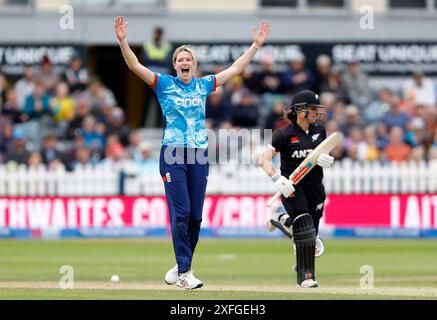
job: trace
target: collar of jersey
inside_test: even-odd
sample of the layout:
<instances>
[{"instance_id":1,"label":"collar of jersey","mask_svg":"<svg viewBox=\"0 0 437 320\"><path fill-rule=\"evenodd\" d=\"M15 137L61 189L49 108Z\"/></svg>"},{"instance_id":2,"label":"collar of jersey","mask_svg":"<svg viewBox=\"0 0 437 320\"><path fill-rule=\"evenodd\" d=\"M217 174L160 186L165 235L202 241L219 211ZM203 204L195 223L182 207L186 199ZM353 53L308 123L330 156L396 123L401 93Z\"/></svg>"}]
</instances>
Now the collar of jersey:
<instances>
[{"instance_id":1,"label":"collar of jersey","mask_svg":"<svg viewBox=\"0 0 437 320\"><path fill-rule=\"evenodd\" d=\"M308 133L304 130L296 123L294 123L294 129L305 134L306 135L307 135L313 132L313 131L315 127L313 124L310 124L308 129Z\"/></svg>"},{"instance_id":2,"label":"collar of jersey","mask_svg":"<svg viewBox=\"0 0 437 320\"><path fill-rule=\"evenodd\" d=\"M192 77L191 81L187 84L181 80L177 75L176 77L176 81L180 84L184 86L188 87L192 85L193 85L194 81L195 81L195 77Z\"/></svg>"}]
</instances>

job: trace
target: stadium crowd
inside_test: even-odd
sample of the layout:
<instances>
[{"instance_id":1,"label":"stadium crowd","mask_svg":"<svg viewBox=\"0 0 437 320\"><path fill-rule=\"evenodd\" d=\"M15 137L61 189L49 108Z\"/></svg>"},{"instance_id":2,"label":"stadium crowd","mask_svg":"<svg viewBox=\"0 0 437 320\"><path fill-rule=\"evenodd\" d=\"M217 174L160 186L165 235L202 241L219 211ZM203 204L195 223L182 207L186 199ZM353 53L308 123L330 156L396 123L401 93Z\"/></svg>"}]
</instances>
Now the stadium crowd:
<instances>
[{"instance_id":1,"label":"stadium crowd","mask_svg":"<svg viewBox=\"0 0 437 320\"><path fill-rule=\"evenodd\" d=\"M231 80L225 87L219 88L208 98L206 114L208 129L253 128L276 129L287 124L289 119L284 118L284 111L294 93L306 89L319 93L322 104L326 106L322 120L326 126L328 133L339 130L343 132L346 138L342 146L333 151L336 159L349 158L362 161L383 161L428 160L437 159L437 125L436 84L419 70L406 80L400 90L394 91L384 87L375 92L370 89L368 77L360 68L359 61L350 61L343 71L333 67L329 56L322 55L317 58L314 71L306 66L311 64L301 54L290 61L285 71L278 72L272 56L264 55L259 69L247 68L243 74ZM73 170L79 165L90 164L113 167L121 166L127 161L136 166L140 171L157 170L158 160L152 156L151 143L143 141L140 129L131 128L126 122L123 108L119 107L113 93L96 77L91 77L81 58L76 55L62 74L57 74L51 61L45 56L39 66L27 66L21 78L14 83L0 72L0 164L16 163L26 164L30 167L43 164L50 169L62 164L69 170Z\"/></svg>"},{"instance_id":2,"label":"stadium crowd","mask_svg":"<svg viewBox=\"0 0 437 320\"><path fill-rule=\"evenodd\" d=\"M150 144L146 141L142 141L140 131L127 126L123 109L119 107L113 94L97 77L91 77L81 58L77 56L72 58L69 65L62 74L57 74L49 58L45 56L39 66L27 66L22 77L13 84L9 83L4 75L0 74L0 164L17 163L36 167L43 164L50 169L62 164L69 170L73 171L77 166L90 164L103 166L118 167L129 161L140 171L157 168L157 160L152 157Z\"/></svg>"},{"instance_id":3,"label":"stadium crowd","mask_svg":"<svg viewBox=\"0 0 437 320\"><path fill-rule=\"evenodd\" d=\"M262 58L260 71L254 72L248 67L241 76L235 78L225 87L212 94L207 105L207 125L212 128L247 127L251 128L258 127L274 130L287 124L289 120L284 117L284 110L290 103L292 96L299 91L307 89L319 93L321 104L327 107L321 114L321 121L326 127L328 134L340 130L345 136L344 143L332 153L336 159L348 158L359 161L397 161L422 160L426 161L437 159L437 110L436 103L437 89L436 84L421 71L416 71L404 81L397 91L384 86L374 92L369 85L369 77L361 70L359 61L351 60L342 71L332 66L331 58L325 54L317 57L314 70L307 67L305 56L301 54L293 58L289 63L286 70L281 72L275 71L275 64L272 58L266 55Z\"/></svg>"}]
</instances>

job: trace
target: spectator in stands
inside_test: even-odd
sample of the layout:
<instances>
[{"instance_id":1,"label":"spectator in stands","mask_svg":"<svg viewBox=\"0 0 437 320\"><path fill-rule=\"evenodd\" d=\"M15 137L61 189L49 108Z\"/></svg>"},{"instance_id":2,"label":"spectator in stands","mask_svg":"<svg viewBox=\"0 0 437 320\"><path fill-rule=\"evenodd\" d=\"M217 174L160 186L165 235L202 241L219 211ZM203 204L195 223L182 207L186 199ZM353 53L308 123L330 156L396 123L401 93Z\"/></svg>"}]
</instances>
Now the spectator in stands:
<instances>
[{"instance_id":1,"label":"spectator in stands","mask_svg":"<svg viewBox=\"0 0 437 320\"><path fill-rule=\"evenodd\" d=\"M372 102L363 110L364 120L366 124L374 125L378 123L383 118L384 114L388 112L390 108L390 103L392 95L390 89L386 88L381 88L378 93L378 98Z\"/></svg>"},{"instance_id":2,"label":"spectator in stands","mask_svg":"<svg viewBox=\"0 0 437 320\"><path fill-rule=\"evenodd\" d=\"M353 105L349 105L345 108L344 112L345 118L344 116L344 121L341 125L341 130L345 135L349 135L354 128L361 128L361 120L359 110L357 106Z\"/></svg>"},{"instance_id":3,"label":"spectator in stands","mask_svg":"<svg viewBox=\"0 0 437 320\"><path fill-rule=\"evenodd\" d=\"M282 78L282 84L286 93L294 94L300 91L307 90L314 90L315 82L315 78L311 70L305 67L305 57L303 53L299 53L290 59L289 64L287 70L283 73Z\"/></svg>"},{"instance_id":4,"label":"spectator in stands","mask_svg":"<svg viewBox=\"0 0 437 320\"><path fill-rule=\"evenodd\" d=\"M363 161L374 161L379 160L380 154L377 144L377 140L375 128L371 126L367 126L363 131L363 137L364 139L357 144L357 156L358 160Z\"/></svg>"},{"instance_id":5,"label":"spectator in stands","mask_svg":"<svg viewBox=\"0 0 437 320\"><path fill-rule=\"evenodd\" d=\"M55 90L56 86L60 80L59 76L55 71L52 63L47 55L45 55L42 60L41 63L41 67L35 75L35 80L41 83L46 91L51 95L55 94Z\"/></svg>"},{"instance_id":6,"label":"spectator in stands","mask_svg":"<svg viewBox=\"0 0 437 320\"><path fill-rule=\"evenodd\" d=\"M422 118L418 117L415 117L410 120L407 124L407 131L405 135L405 142L411 146L413 148L417 147L421 142L426 132L426 129L425 122Z\"/></svg>"},{"instance_id":7,"label":"spectator in stands","mask_svg":"<svg viewBox=\"0 0 437 320\"><path fill-rule=\"evenodd\" d=\"M334 160L340 160L346 157L346 153L345 144L343 140L343 143L339 144L330 154L336 159ZM325 127L326 131L326 135L329 136L333 133L339 131L339 127L338 123L334 120L328 120Z\"/></svg>"},{"instance_id":8,"label":"spectator in stands","mask_svg":"<svg viewBox=\"0 0 437 320\"><path fill-rule=\"evenodd\" d=\"M79 98L77 102L75 116L69 123L69 125L67 131L67 138L70 139L74 139L76 133L82 126L83 121L85 117L91 114L91 109L89 104L87 100L83 98Z\"/></svg>"},{"instance_id":9,"label":"spectator in stands","mask_svg":"<svg viewBox=\"0 0 437 320\"><path fill-rule=\"evenodd\" d=\"M427 162L434 160L437 160L437 144L433 144L433 137L430 133L426 133L423 138L420 144L419 144L412 150L411 155L411 159L417 161L421 161L423 160ZM436 134L436 139L437 137L437 132Z\"/></svg>"},{"instance_id":10,"label":"spectator in stands","mask_svg":"<svg viewBox=\"0 0 437 320\"><path fill-rule=\"evenodd\" d=\"M395 126L390 129L389 142L384 149L383 156L383 160L393 161L400 162L408 160L410 156L411 152L411 147L403 141L403 137L404 133L402 128L398 126Z\"/></svg>"},{"instance_id":11,"label":"spectator in stands","mask_svg":"<svg viewBox=\"0 0 437 320\"><path fill-rule=\"evenodd\" d=\"M257 93L259 88L259 84L256 75L253 70L253 67L249 64L245 69L241 75L241 77L243 81L243 86L255 93Z\"/></svg>"},{"instance_id":12,"label":"spectator in stands","mask_svg":"<svg viewBox=\"0 0 437 320\"><path fill-rule=\"evenodd\" d=\"M435 86L434 82L430 79L425 77L424 73L420 70L416 70L413 74L411 79L406 80L403 86L403 94L406 99L410 97L412 98L416 105L422 105L427 107L431 107L435 108L436 102L436 97Z\"/></svg>"},{"instance_id":13,"label":"spectator in stands","mask_svg":"<svg viewBox=\"0 0 437 320\"><path fill-rule=\"evenodd\" d=\"M117 142L112 143L110 142L106 152L106 157L100 161L97 165L100 167L105 167L109 169L116 170L118 170L124 168L128 164L127 157L125 153L125 151L121 143L117 143Z\"/></svg>"},{"instance_id":14,"label":"spectator in stands","mask_svg":"<svg viewBox=\"0 0 437 320\"><path fill-rule=\"evenodd\" d=\"M26 66L24 70L24 72L23 77L18 80L15 84L15 88L17 97L17 104L20 110L22 110L24 106L25 100L28 96L32 94L35 87L34 78L34 68L31 66Z\"/></svg>"},{"instance_id":15,"label":"spectator in stands","mask_svg":"<svg viewBox=\"0 0 437 320\"><path fill-rule=\"evenodd\" d=\"M360 69L360 65L358 60L352 59L348 64L346 69L342 76L342 80L344 84L352 104L356 105L362 110L369 104L371 97L371 92L369 87L368 78L366 74Z\"/></svg>"},{"instance_id":16,"label":"spectator in stands","mask_svg":"<svg viewBox=\"0 0 437 320\"><path fill-rule=\"evenodd\" d=\"M235 127L250 128L257 126L258 122L258 108L254 102L253 92L246 88L242 88L242 98L239 105L233 107L232 112L232 122Z\"/></svg>"},{"instance_id":17,"label":"spectator in stands","mask_svg":"<svg viewBox=\"0 0 437 320\"><path fill-rule=\"evenodd\" d=\"M91 150L87 147L83 145L84 146L78 146L78 147L74 149L74 155L70 162L68 164L68 169L71 171L77 170L78 166L84 166L91 165L95 164L91 156Z\"/></svg>"},{"instance_id":18,"label":"spectator in stands","mask_svg":"<svg viewBox=\"0 0 437 320\"><path fill-rule=\"evenodd\" d=\"M7 152L11 145L13 140L13 130L14 132L13 126L9 119L0 116L0 164L4 163Z\"/></svg>"},{"instance_id":19,"label":"spectator in stands","mask_svg":"<svg viewBox=\"0 0 437 320\"><path fill-rule=\"evenodd\" d=\"M284 116L285 117L281 119L276 123L274 129L273 127L273 131L277 131L276 130L284 127L290 124L291 122L291 120Z\"/></svg>"},{"instance_id":20,"label":"spectator in stands","mask_svg":"<svg viewBox=\"0 0 437 320\"><path fill-rule=\"evenodd\" d=\"M400 110L401 101L400 97L394 94L390 99L390 106L389 111L385 113L381 120L382 123L386 126L389 131L396 126L401 128L405 133L407 123L409 119L408 114Z\"/></svg>"},{"instance_id":21,"label":"spectator in stands","mask_svg":"<svg viewBox=\"0 0 437 320\"><path fill-rule=\"evenodd\" d=\"M346 106L343 101L336 100L334 104L333 111L331 118L328 119L330 120L334 120L340 125L341 125L345 122L346 112L345 113Z\"/></svg>"},{"instance_id":22,"label":"spectator in stands","mask_svg":"<svg viewBox=\"0 0 437 320\"><path fill-rule=\"evenodd\" d=\"M70 60L68 68L63 72L62 79L69 85L69 90L73 95L77 93L85 90L88 84L89 78L88 71L83 65L83 61L79 54L75 54Z\"/></svg>"},{"instance_id":23,"label":"spectator in stands","mask_svg":"<svg viewBox=\"0 0 437 320\"><path fill-rule=\"evenodd\" d=\"M349 131L348 135L345 136L344 143L348 156L348 157L353 158L357 160L358 158L358 145L362 140L362 132L360 128L358 127L351 127L350 131Z\"/></svg>"},{"instance_id":24,"label":"spectator in stands","mask_svg":"<svg viewBox=\"0 0 437 320\"><path fill-rule=\"evenodd\" d=\"M62 160L62 154L58 149L57 151L58 144L58 140L57 138L54 134L50 133L44 137L41 150L41 154L43 162L47 167L51 166L51 165L54 161L58 161Z\"/></svg>"},{"instance_id":25,"label":"spectator in stands","mask_svg":"<svg viewBox=\"0 0 437 320\"><path fill-rule=\"evenodd\" d=\"M387 127L384 123L381 122L377 124L376 129L377 145L378 149L382 151L386 146L389 142L388 135L389 137L389 131Z\"/></svg>"},{"instance_id":26,"label":"spectator in stands","mask_svg":"<svg viewBox=\"0 0 437 320\"><path fill-rule=\"evenodd\" d=\"M106 136L115 134L118 138L124 147L129 144L129 135L131 131L130 126L125 123L125 118L123 110L119 107L117 107L112 109L108 120L108 124L106 130Z\"/></svg>"},{"instance_id":27,"label":"spectator in stands","mask_svg":"<svg viewBox=\"0 0 437 320\"><path fill-rule=\"evenodd\" d=\"M98 152L100 153L104 151L105 145L104 128L96 122L95 117L91 115L89 115L84 118L83 122L82 127L79 132L83 139L84 145L91 149L94 152Z\"/></svg>"},{"instance_id":28,"label":"spectator in stands","mask_svg":"<svg viewBox=\"0 0 437 320\"><path fill-rule=\"evenodd\" d=\"M437 131L437 108L435 109L427 108L429 109L425 109L424 115L422 117L425 121L426 126L426 130L431 133Z\"/></svg>"},{"instance_id":29,"label":"spectator in stands","mask_svg":"<svg viewBox=\"0 0 437 320\"><path fill-rule=\"evenodd\" d=\"M40 153L36 151L34 151L30 153L28 158L27 161L27 166L30 168L38 169L39 168L43 165L42 157Z\"/></svg>"},{"instance_id":30,"label":"spectator in stands","mask_svg":"<svg viewBox=\"0 0 437 320\"><path fill-rule=\"evenodd\" d=\"M255 78L258 85L256 89L256 93L261 94L270 93L268 94L275 93L281 93L282 89L281 82L281 77L279 73L275 69L275 62L273 57L269 54L265 54L261 60L261 70L255 73Z\"/></svg>"},{"instance_id":31,"label":"spectator in stands","mask_svg":"<svg viewBox=\"0 0 437 320\"><path fill-rule=\"evenodd\" d=\"M25 136L23 131L19 129L15 129L12 136L13 140L11 144L10 144L6 153L5 163L13 162L17 164L26 164L28 160L30 154L26 147L27 143L27 140Z\"/></svg>"},{"instance_id":32,"label":"spectator in stands","mask_svg":"<svg viewBox=\"0 0 437 320\"><path fill-rule=\"evenodd\" d=\"M325 106L324 110L323 111L327 120L329 119L333 119L334 115L335 109L336 98L334 94L330 92L324 92L320 94L320 100L321 104Z\"/></svg>"},{"instance_id":33,"label":"spectator in stands","mask_svg":"<svg viewBox=\"0 0 437 320\"><path fill-rule=\"evenodd\" d=\"M139 130L132 130L129 135L129 145L127 146L126 151L128 158L134 160L132 161L136 161L142 158L141 151L140 153L139 146L142 140L141 133Z\"/></svg>"},{"instance_id":34,"label":"spectator in stands","mask_svg":"<svg viewBox=\"0 0 437 320\"><path fill-rule=\"evenodd\" d=\"M324 93L326 92L334 94L337 100L343 103L349 103L350 99L346 88L342 80L341 72L337 68L333 68L328 76L327 81L321 83L320 93Z\"/></svg>"},{"instance_id":35,"label":"spectator in stands","mask_svg":"<svg viewBox=\"0 0 437 320\"><path fill-rule=\"evenodd\" d=\"M235 76L226 83L224 87L224 100L229 104L234 106L239 104L241 100L242 96L242 90L244 87L245 89L243 80L241 76Z\"/></svg>"},{"instance_id":36,"label":"spectator in stands","mask_svg":"<svg viewBox=\"0 0 437 320\"><path fill-rule=\"evenodd\" d=\"M56 93L55 97L51 100L51 106L54 122L65 122L70 121L74 118L75 112L75 103L69 93L69 89L68 85L64 82L59 82L56 87Z\"/></svg>"},{"instance_id":37,"label":"spectator in stands","mask_svg":"<svg viewBox=\"0 0 437 320\"><path fill-rule=\"evenodd\" d=\"M24 106L23 111L31 120L39 118L45 115L51 115L50 101L50 97L47 93L44 86L41 82L35 82L35 86L33 94L26 97Z\"/></svg>"},{"instance_id":38,"label":"spectator in stands","mask_svg":"<svg viewBox=\"0 0 437 320\"><path fill-rule=\"evenodd\" d=\"M224 96L223 90L220 86L215 92L211 93L207 99L206 108L206 127L210 129L226 128L230 128L231 126L232 115L231 114L232 108Z\"/></svg>"},{"instance_id":39,"label":"spectator in stands","mask_svg":"<svg viewBox=\"0 0 437 320\"><path fill-rule=\"evenodd\" d=\"M87 100L90 106L93 113L97 113L101 112L101 108L104 106L115 107L116 105L116 101L112 91L107 88L103 85L101 81L96 78L92 78L87 88L83 93L82 97Z\"/></svg>"},{"instance_id":40,"label":"spectator in stands","mask_svg":"<svg viewBox=\"0 0 437 320\"><path fill-rule=\"evenodd\" d=\"M107 136L105 146L106 144L105 155L107 157L112 157L115 150L119 148L120 146L122 149L124 148L120 141L119 137L115 134L111 134Z\"/></svg>"},{"instance_id":41,"label":"spectator in stands","mask_svg":"<svg viewBox=\"0 0 437 320\"><path fill-rule=\"evenodd\" d=\"M17 103L16 91L13 89L9 89L6 93L6 99L4 103L2 108L0 108L0 114L4 116L14 123L20 123L25 122L29 119L27 115L22 113Z\"/></svg>"},{"instance_id":42,"label":"spectator in stands","mask_svg":"<svg viewBox=\"0 0 437 320\"><path fill-rule=\"evenodd\" d=\"M330 75L332 70L331 69L331 59L328 55L322 54L323 55L319 55L316 59L315 81L315 88L316 92L320 93L324 92L323 89L328 86L329 78Z\"/></svg>"},{"instance_id":43,"label":"spectator in stands","mask_svg":"<svg viewBox=\"0 0 437 320\"><path fill-rule=\"evenodd\" d=\"M159 161L155 158L152 157L151 148L151 144L146 141L142 141L138 147L139 153L140 151L141 156L140 158L135 160L134 163L136 167L138 174L142 175L146 173L155 173L159 168Z\"/></svg>"},{"instance_id":44,"label":"spectator in stands","mask_svg":"<svg viewBox=\"0 0 437 320\"><path fill-rule=\"evenodd\" d=\"M173 47L171 43L165 40L164 35L164 31L162 27L158 26L153 29L153 36L151 40L143 44L143 48L142 55L144 64L152 71L157 73L161 73L168 74L172 72L172 62L171 60Z\"/></svg>"},{"instance_id":45,"label":"spectator in stands","mask_svg":"<svg viewBox=\"0 0 437 320\"><path fill-rule=\"evenodd\" d=\"M280 96L273 100L273 104L272 109L265 122L264 129L271 129L271 130L275 129L278 122L284 119L285 105L284 97Z\"/></svg>"},{"instance_id":46,"label":"spectator in stands","mask_svg":"<svg viewBox=\"0 0 437 320\"><path fill-rule=\"evenodd\" d=\"M164 39L164 31L162 27L156 26L153 31L153 36L151 40L143 44L142 56L144 65L154 72L166 74L171 74L173 71L172 57L173 45ZM145 105L143 109L142 120L141 118L142 124L146 125L146 122L153 127L158 127L162 126L161 110L158 102L156 96L151 89L147 87L145 91Z\"/></svg>"},{"instance_id":47,"label":"spectator in stands","mask_svg":"<svg viewBox=\"0 0 437 320\"><path fill-rule=\"evenodd\" d=\"M347 152L347 156L350 160L355 161L359 161L359 153L358 144L354 144L356 143L349 145L346 151Z\"/></svg>"},{"instance_id":48,"label":"spectator in stands","mask_svg":"<svg viewBox=\"0 0 437 320\"><path fill-rule=\"evenodd\" d=\"M3 104L6 99L7 83L6 79L4 75L0 73L0 108L1 108Z\"/></svg>"},{"instance_id":49,"label":"spectator in stands","mask_svg":"<svg viewBox=\"0 0 437 320\"><path fill-rule=\"evenodd\" d=\"M433 134L434 138L433 143L433 147L437 148L437 128L434 132L434 136Z\"/></svg>"}]
</instances>

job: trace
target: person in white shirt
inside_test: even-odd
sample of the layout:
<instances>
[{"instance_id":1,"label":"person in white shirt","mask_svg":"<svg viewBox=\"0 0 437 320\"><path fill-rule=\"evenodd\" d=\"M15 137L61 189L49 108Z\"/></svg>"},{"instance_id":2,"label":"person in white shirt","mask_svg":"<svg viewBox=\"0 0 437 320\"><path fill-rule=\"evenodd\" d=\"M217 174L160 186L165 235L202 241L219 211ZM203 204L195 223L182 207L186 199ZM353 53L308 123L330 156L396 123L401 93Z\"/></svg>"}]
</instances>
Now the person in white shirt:
<instances>
[{"instance_id":1,"label":"person in white shirt","mask_svg":"<svg viewBox=\"0 0 437 320\"><path fill-rule=\"evenodd\" d=\"M409 79L404 83L403 88L404 98L413 97L416 105L428 106L435 106L436 102L436 88L434 82L430 79L425 77L424 73L421 71L414 71L412 78Z\"/></svg>"},{"instance_id":2,"label":"person in white shirt","mask_svg":"<svg viewBox=\"0 0 437 320\"><path fill-rule=\"evenodd\" d=\"M14 88L15 88L17 105L18 105L19 109L22 110L26 97L32 94L35 87L34 78L34 71L32 66L26 66L24 70L24 72L23 77L16 82Z\"/></svg>"}]
</instances>

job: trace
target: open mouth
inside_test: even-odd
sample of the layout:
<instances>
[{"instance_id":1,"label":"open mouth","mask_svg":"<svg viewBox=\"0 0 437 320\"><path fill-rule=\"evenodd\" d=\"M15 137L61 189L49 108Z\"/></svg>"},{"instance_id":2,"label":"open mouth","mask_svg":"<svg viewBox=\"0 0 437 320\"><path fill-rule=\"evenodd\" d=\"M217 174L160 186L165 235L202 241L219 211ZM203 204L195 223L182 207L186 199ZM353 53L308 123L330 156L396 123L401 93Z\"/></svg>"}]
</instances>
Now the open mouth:
<instances>
[{"instance_id":1,"label":"open mouth","mask_svg":"<svg viewBox=\"0 0 437 320\"><path fill-rule=\"evenodd\" d=\"M187 68L183 68L181 69L182 75L186 75L184 76L188 75L189 71L189 69Z\"/></svg>"}]
</instances>

